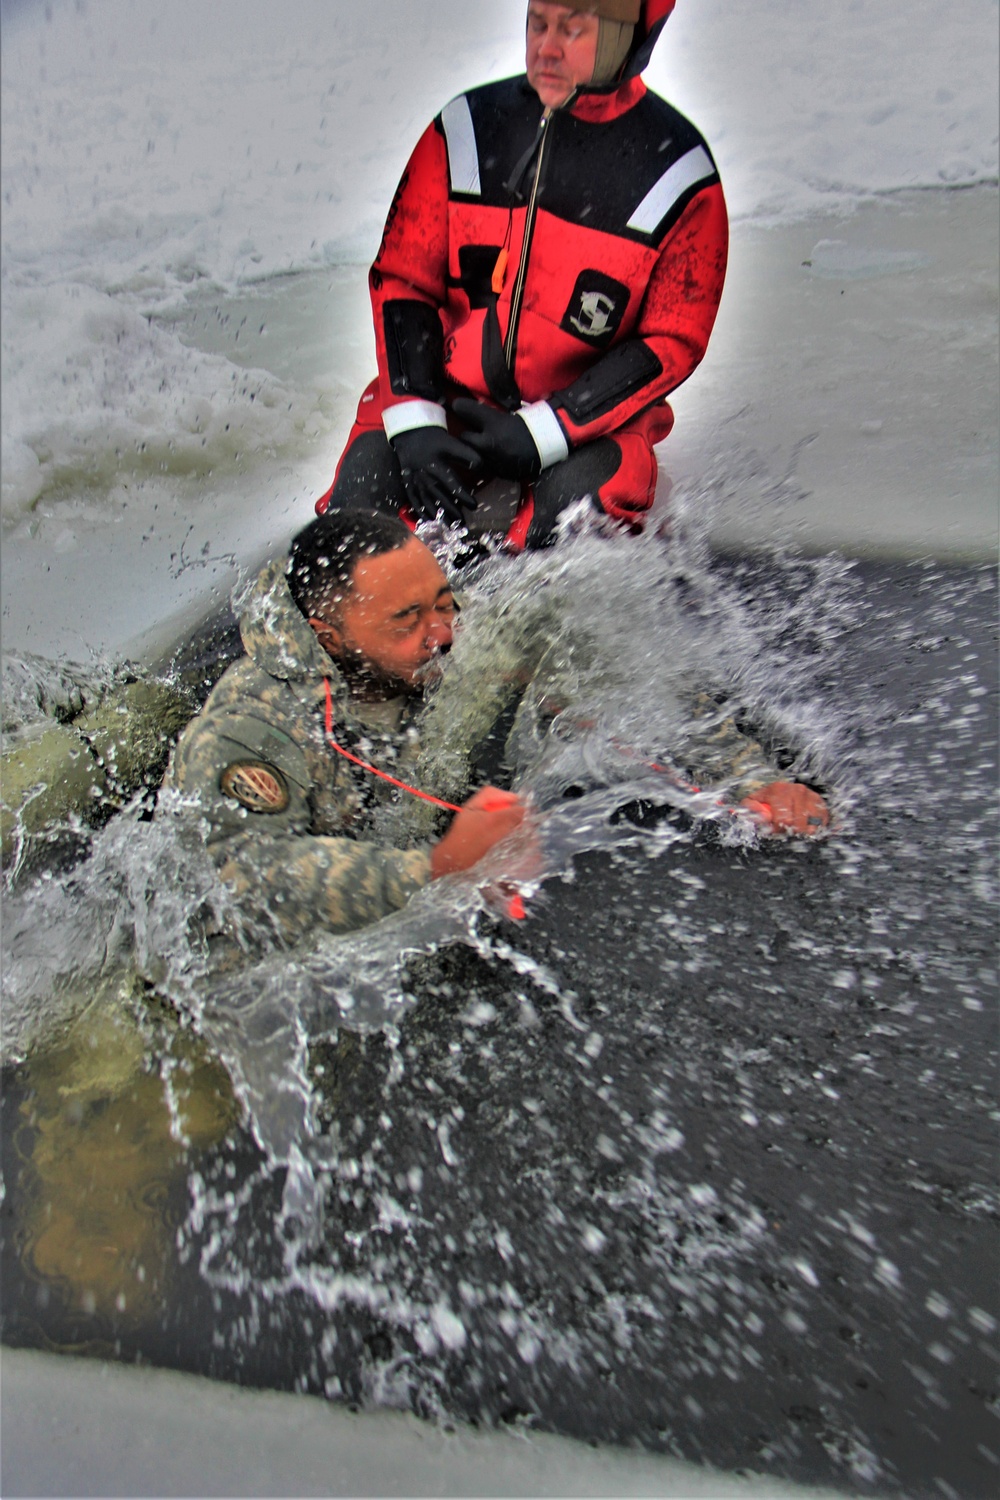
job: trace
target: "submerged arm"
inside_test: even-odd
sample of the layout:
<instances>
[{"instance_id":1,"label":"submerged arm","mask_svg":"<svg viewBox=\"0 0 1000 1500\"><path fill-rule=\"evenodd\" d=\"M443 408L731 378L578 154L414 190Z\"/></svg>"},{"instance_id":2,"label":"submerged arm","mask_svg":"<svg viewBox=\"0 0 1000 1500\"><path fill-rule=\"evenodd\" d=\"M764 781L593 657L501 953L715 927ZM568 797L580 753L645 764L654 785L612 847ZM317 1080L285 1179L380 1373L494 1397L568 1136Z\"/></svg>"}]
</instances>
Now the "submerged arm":
<instances>
[{"instance_id":1,"label":"submerged arm","mask_svg":"<svg viewBox=\"0 0 1000 1500\"><path fill-rule=\"evenodd\" d=\"M424 711L419 725L421 780L423 788L454 802L469 793L474 754L529 682L558 628L560 610L543 585L529 602L525 597L501 600L496 597L472 602L463 612L461 626L440 685Z\"/></svg>"},{"instance_id":2,"label":"submerged arm","mask_svg":"<svg viewBox=\"0 0 1000 1500\"><path fill-rule=\"evenodd\" d=\"M808 786L783 778L758 740L740 729L731 709L705 693L695 700L692 734L684 748L683 758L689 772L699 784L721 785L728 799L760 817L771 831L813 835L829 824L830 814L824 798Z\"/></svg>"}]
</instances>

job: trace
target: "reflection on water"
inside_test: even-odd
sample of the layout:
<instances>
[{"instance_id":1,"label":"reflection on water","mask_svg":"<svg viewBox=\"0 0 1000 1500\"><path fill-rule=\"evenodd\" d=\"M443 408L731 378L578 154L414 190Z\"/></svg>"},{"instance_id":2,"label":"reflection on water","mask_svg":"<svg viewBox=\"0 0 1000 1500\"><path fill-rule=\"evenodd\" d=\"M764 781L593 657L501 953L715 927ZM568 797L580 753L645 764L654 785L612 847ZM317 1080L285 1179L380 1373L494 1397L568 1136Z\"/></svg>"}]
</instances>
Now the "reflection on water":
<instances>
[{"instance_id":1,"label":"reflection on water","mask_svg":"<svg viewBox=\"0 0 1000 1500\"><path fill-rule=\"evenodd\" d=\"M561 579L575 633L557 670L595 684L603 668L577 647L584 634L613 642L620 673L598 693L600 713L581 739L542 738L537 775L551 875L529 893L527 921L513 925L471 889L431 891L376 931L312 944L213 980L198 932L226 907L196 851L136 816L98 835L90 864L11 899L6 959L17 1015L4 1098L4 1334L13 1341L108 1349L239 1380L488 1421L524 1421L710 1461L882 1492L990 1494L997 1455L995 1104L995 580L987 570L849 568L835 561L725 561L636 542L596 551L586 537L524 567L524 588ZM658 688L678 662L735 683L775 748L831 785L839 829L825 842L765 846L627 765L616 741L658 756L678 701ZM466 613L489 624L489 569ZM170 1004L130 978L138 961Z\"/></svg>"},{"instance_id":2,"label":"reflection on water","mask_svg":"<svg viewBox=\"0 0 1000 1500\"><path fill-rule=\"evenodd\" d=\"M39 1048L5 1083L8 1188L16 1202L18 1254L33 1287L38 1319L56 1341L114 1346L128 1329L155 1318L174 1295L175 1234L186 1211L187 1180L193 1164L237 1123L238 1111L227 1073L191 1031L181 1029L174 1014L136 985L107 983L51 1044Z\"/></svg>"}]
</instances>

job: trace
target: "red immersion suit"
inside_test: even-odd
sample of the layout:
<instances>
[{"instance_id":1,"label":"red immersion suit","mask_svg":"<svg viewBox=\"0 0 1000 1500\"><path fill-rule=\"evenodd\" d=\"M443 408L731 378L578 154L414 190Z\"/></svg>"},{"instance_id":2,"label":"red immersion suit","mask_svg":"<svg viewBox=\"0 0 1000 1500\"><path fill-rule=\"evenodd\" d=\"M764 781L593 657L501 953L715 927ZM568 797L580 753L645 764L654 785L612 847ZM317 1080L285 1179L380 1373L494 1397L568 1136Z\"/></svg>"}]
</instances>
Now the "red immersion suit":
<instances>
[{"instance_id":1,"label":"red immersion suit","mask_svg":"<svg viewBox=\"0 0 1000 1500\"><path fill-rule=\"evenodd\" d=\"M646 87L640 75L674 0L647 0L622 80L605 88L580 87L566 105L547 114L524 76L486 85L454 99L423 133L400 181L370 276L379 376L365 392L335 483L318 505L364 502L351 493L345 463L358 439L446 423L449 400L465 394L524 416L544 462L534 490L560 485L567 503L587 492L611 516L634 523L652 503L658 470L651 446L668 434L674 418L665 397L692 374L705 352L720 300L726 268L728 232L724 200L714 161L696 127ZM523 543L533 507L529 493L510 536Z\"/></svg>"}]
</instances>

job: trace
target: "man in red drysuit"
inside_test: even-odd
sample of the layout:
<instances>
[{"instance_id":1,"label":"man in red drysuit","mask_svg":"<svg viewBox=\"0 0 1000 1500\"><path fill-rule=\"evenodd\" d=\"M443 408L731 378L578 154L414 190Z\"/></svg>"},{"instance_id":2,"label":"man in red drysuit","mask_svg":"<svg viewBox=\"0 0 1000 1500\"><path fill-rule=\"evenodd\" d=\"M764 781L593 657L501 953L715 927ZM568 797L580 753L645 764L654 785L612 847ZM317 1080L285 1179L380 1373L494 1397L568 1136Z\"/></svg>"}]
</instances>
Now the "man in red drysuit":
<instances>
[{"instance_id":1,"label":"man in red drysuit","mask_svg":"<svg viewBox=\"0 0 1000 1500\"><path fill-rule=\"evenodd\" d=\"M727 257L727 214L715 164L699 132L669 104L647 90L640 74L676 0L528 0L526 74L474 89L449 103L420 139L397 189L370 277L379 374L366 390L332 486L316 505L399 510L410 521L438 515L476 531L498 526L513 548L543 546L552 540L560 511L585 496L614 520L639 526L654 497L658 469L653 449L674 423L665 397L690 375L704 355L721 296ZM507 481L509 512L496 505L497 481Z\"/></svg>"}]
</instances>

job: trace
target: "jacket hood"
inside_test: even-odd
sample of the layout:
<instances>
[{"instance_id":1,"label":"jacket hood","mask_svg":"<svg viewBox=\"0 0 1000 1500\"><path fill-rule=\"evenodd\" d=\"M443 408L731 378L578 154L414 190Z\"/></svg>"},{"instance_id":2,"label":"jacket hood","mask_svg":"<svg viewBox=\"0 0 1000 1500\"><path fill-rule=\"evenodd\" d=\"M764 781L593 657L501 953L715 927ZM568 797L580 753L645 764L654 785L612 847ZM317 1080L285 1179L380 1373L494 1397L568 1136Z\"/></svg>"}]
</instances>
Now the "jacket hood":
<instances>
[{"instance_id":1,"label":"jacket hood","mask_svg":"<svg viewBox=\"0 0 1000 1500\"><path fill-rule=\"evenodd\" d=\"M337 677L336 665L324 650L290 593L285 576L285 564L284 560L269 563L261 571L242 607L239 622L241 638L248 656L268 675L286 681L304 681L312 678Z\"/></svg>"},{"instance_id":2,"label":"jacket hood","mask_svg":"<svg viewBox=\"0 0 1000 1500\"><path fill-rule=\"evenodd\" d=\"M642 9L641 18L636 30L633 46L622 76L623 78L636 76L642 72L649 63L653 50L665 23L675 7L676 0L645 0Z\"/></svg>"},{"instance_id":3,"label":"jacket hood","mask_svg":"<svg viewBox=\"0 0 1000 1500\"><path fill-rule=\"evenodd\" d=\"M613 93L629 80L638 77L649 63L653 50L665 23L675 6L677 0L644 0L627 61L617 81L609 84L590 87L580 86L579 93Z\"/></svg>"}]
</instances>

